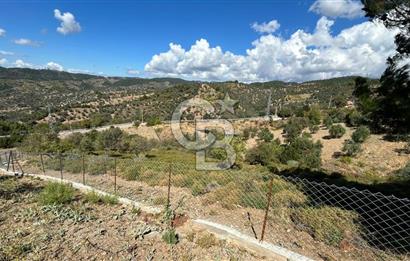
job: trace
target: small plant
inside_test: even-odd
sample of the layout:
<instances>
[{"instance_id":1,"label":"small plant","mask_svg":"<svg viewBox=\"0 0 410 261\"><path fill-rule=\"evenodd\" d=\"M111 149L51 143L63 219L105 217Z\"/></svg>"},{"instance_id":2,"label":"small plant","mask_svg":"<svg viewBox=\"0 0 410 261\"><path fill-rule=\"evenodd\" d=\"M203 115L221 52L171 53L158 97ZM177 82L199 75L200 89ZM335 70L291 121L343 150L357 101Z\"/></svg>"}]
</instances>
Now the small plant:
<instances>
[{"instance_id":1,"label":"small plant","mask_svg":"<svg viewBox=\"0 0 410 261\"><path fill-rule=\"evenodd\" d=\"M364 126L360 126L353 132L352 136L352 140L356 142L357 143L363 143L370 135L370 131L368 127Z\"/></svg>"},{"instance_id":2,"label":"small plant","mask_svg":"<svg viewBox=\"0 0 410 261\"><path fill-rule=\"evenodd\" d=\"M319 127L318 125L309 125L309 129L310 133L312 133L313 134L318 132L320 128Z\"/></svg>"},{"instance_id":3,"label":"small plant","mask_svg":"<svg viewBox=\"0 0 410 261\"><path fill-rule=\"evenodd\" d=\"M128 163L128 164L122 167L122 175L124 178L125 179L129 181L137 180L139 178L141 171L141 167L138 165L129 162L125 162Z\"/></svg>"},{"instance_id":4,"label":"small plant","mask_svg":"<svg viewBox=\"0 0 410 261\"><path fill-rule=\"evenodd\" d=\"M70 203L74 198L75 190L69 185L57 182L51 182L47 184L43 190L39 195L38 200L40 204L44 205L61 204Z\"/></svg>"},{"instance_id":5,"label":"small plant","mask_svg":"<svg viewBox=\"0 0 410 261\"><path fill-rule=\"evenodd\" d=\"M333 121L331 117L329 116L328 116L323 120L323 124L327 129L331 129L329 128L333 125Z\"/></svg>"},{"instance_id":6,"label":"small plant","mask_svg":"<svg viewBox=\"0 0 410 261\"><path fill-rule=\"evenodd\" d=\"M308 232L316 239L332 246L338 246L345 237L350 234L356 235L359 234L359 228L355 222L358 216L355 212L344 210L334 207L322 207L318 208L310 207L298 208L292 214L292 219L296 226Z\"/></svg>"},{"instance_id":7,"label":"small plant","mask_svg":"<svg viewBox=\"0 0 410 261\"><path fill-rule=\"evenodd\" d=\"M133 206L132 210L131 208L131 213L134 215L139 216L141 213L141 208Z\"/></svg>"},{"instance_id":8,"label":"small plant","mask_svg":"<svg viewBox=\"0 0 410 261\"><path fill-rule=\"evenodd\" d=\"M269 142L273 140L274 136L269 130L268 128L263 128L258 134L258 138L263 141L265 142Z\"/></svg>"},{"instance_id":9,"label":"small plant","mask_svg":"<svg viewBox=\"0 0 410 261\"><path fill-rule=\"evenodd\" d=\"M207 233L201 236L197 239L196 244L203 248L207 249L212 247L218 245L218 239L214 236L216 235L209 233Z\"/></svg>"},{"instance_id":10,"label":"small plant","mask_svg":"<svg viewBox=\"0 0 410 261\"><path fill-rule=\"evenodd\" d=\"M159 196L161 197L157 197L153 199L153 204L158 205L165 205L167 202L167 197Z\"/></svg>"},{"instance_id":11,"label":"small plant","mask_svg":"<svg viewBox=\"0 0 410 261\"><path fill-rule=\"evenodd\" d=\"M352 156L356 156L361 150L361 143L358 143L352 140L346 140L344 143L342 150L346 155L352 157Z\"/></svg>"},{"instance_id":12,"label":"small plant","mask_svg":"<svg viewBox=\"0 0 410 261\"><path fill-rule=\"evenodd\" d=\"M332 125L329 130L329 134L331 138L340 138L346 133L346 129L341 125L339 124L335 125Z\"/></svg>"},{"instance_id":13,"label":"small plant","mask_svg":"<svg viewBox=\"0 0 410 261\"><path fill-rule=\"evenodd\" d=\"M162 238L167 244L174 245L178 243L179 239L178 235L175 230L176 229L171 228L169 229L167 229L162 236Z\"/></svg>"},{"instance_id":14,"label":"small plant","mask_svg":"<svg viewBox=\"0 0 410 261\"><path fill-rule=\"evenodd\" d=\"M90 192L85 195L85 200L89 202L94 204L98 204L100 203L105 204L114 205L118 203L118 198L114 196L108 195L103 195L98 193L94 191Z\"/></svg>"}]
</instances>

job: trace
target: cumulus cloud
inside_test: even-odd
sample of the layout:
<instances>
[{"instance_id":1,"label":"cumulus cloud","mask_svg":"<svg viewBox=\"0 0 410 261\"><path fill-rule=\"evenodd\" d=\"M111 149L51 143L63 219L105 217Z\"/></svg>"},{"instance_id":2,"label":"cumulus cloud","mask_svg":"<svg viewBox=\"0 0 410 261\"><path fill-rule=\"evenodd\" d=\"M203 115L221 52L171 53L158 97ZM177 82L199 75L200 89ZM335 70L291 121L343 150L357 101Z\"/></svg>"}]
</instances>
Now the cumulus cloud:
<instances>
[{"instance_id":1,"label":"cumulus cloud","mask_svg":"<svg viewBox=\"0 0 410 261\"><path fill-rule=\"evenodd\" d=\"M54 17L61 22L59 27L57 27L57 32L58 32L64 35L80 32L81 31L81 27L79 23L75 20L75 18L73 14L69 12L61 13L60 10L56 9L54 11Z\"/></svg>"},{"instance_id":2,"label":"cumulus cloud","mask_svg":"<svg viewBox=\"0 0 410 261\"><path fill-rule=\"evenodd\" d=\"M279 29L280 25L278 21L277 20L273 20L269 22L268 23L264 22L261 24L254 22L251 26L256 32L263 33L272 33Z\"/></svg>"},{"instance_id":3,"label":"cumulus cloud","mask_svg":"<svg viewBox=\"0 0 410 261\"><path fill-rule=\"evenodd\" d=\"M19 38L21 39L17 39L13 41L14 43L18 45L31 46L37 47L41 44L40 43L29 39L23 38Z\"/></svg>"},{"instance_id":4,"label":"cumulus cloud","mask_svg":"<svg viewBox=\"0 0 410 261\"><path fill-rule=\"evenodd\" d=\"M0 51L0 55L14 55L14 53L12 52L1 50Z\"/></svg>"},{"instance_id":5,"label":"cumulus cloud","mask_svg":"<svg viewBox=\"0 0 410 261\"><path fill-rule=\"evenodd\" d=\"M1 37L5 36L6 32L7 31L1 28L0 29L0 37Z\"/></svg>"},{"instance_id":6,"label":"cumulus cloud","mask_svg":"<svg viewBox=\"0 0 410 261\"><path fill-rule=\"evenodd\" d=\"M314 12L321 15L333 18L345 18L352 19L360 17L364 15L363 9L362 11L363 6L361 2L357 0L339 0L335 1L327 0L316 0L313 4L309 9L309 11Z\"/></svg>"},{"instance_id":7,"label":"cumulus cloud","mask_svg":"<svg viewBox=\"0 0 410 261\"><path fill-rule=\"evenodd\" d=\"M63 66L60 65L60 64L53 62L48 62L46 66L46 68L50 70L63 71Z\"/></svg>"},{"instance_id":8,"label":"cumulus cloud","mask_svg":"<svg viewBox=\"0 0 410 261\"><path fill-rule=\"evenodd\" d=\"M34 65L23 61L24 60L19 59L17 60L12 64L16 67L19 68L36 68L38 67Z\"/></svg>"},{"instance_id":9,"label":"cumulus cloud","mask_svg":"<svg viewBox=\"0 0 410 261\"><path fill-rule=\"evenodd\" d=\"M0 65L3 65L7 63L7 59L3 58L1 58L0 61Z\"/></svg>"},{"instance_id":10,"label":"cumulus cloud","mask_svg":"<svg viewBox=\"0 0 410 261\"><path fill-rule=\"evenodd\" d=\"M334 21L322 16L317 23L315 31L311 33L299 30L292 34L288 40L271 34L263 35L252 43L252 47L246 51L246 55L237 55L225 50L218 46L212 48L206 39L199 40L186 51L181 45L171 43L167 52L154 55L144 68L149 75L154 76L180 77L198 80L238 80L246 82L275 80L294 81L302 81L351 75L360 75L374 77L379 77L386 67L385 62L387 57L395 51L394 36L397 32L386 29L381 23L365 22L343 30L337 35L333 36L330 31Z\"/></svg>"}]
</instances>

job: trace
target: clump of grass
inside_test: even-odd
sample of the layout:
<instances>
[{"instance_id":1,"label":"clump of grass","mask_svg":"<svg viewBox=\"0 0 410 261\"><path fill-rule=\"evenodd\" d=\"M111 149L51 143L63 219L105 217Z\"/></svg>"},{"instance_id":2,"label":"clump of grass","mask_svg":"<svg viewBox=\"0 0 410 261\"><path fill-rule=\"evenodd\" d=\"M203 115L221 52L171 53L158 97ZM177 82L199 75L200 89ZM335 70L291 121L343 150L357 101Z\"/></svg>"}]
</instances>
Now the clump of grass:
<instances>
[{"instance_id":1,"label":"clump of grass","mask_svg":"<svg viewBox=\"0 0 410 261\"><path fill-rule=\"evenodd\" d=\"M157 197L153 199L153 204L158 205L166 205L167 201L167 197L159 196L161 197Z\"/></svg>"},{"instance_id":2,"label":"clump of grass","mask_svg":"<svg viewBox=\"0 0 410 261\"><path fill-rule=\"evenodd\" d=\"M172 229L167 229L164 233L162 237L163 240L168 244L174 245L178 243L179 239L178 235L175 230L175 229L170 228Z\"/></svg>"},{"instance_id":3,"label":"clump of grass","mask_svg":"<svg viewBox=\"0 0 410 261\"><path fill-rule=\"evenodd\" d=\"M141 214L141 208L133 206L132 210L131 208L131 212L133 215L137 215L137 216Z\"/></svg>"},{"instance_id":4,"label":"clump of grass","mask_svg":"<svg viewBox=\"0 0 410 261\"><path fill-rule=\"evenodd\" d=\"M45 205L60 204L70 203L74 198L75 190L72 186L65 184L57 182L49 182L45 187L41 193L39 194L38 201L41 205Z\"/></svg>"},{"instance_id":5,"label":"clump of grass","mask_svg":"<svg viewBox=\"0 0 410 261\"><path fill-rule=\"evenodd\" d=\"M139 178L141 172L141 168L139 165L133 164L128 164L123 166L122 167L122 171L121 175L125 178L124 179L131 181L136 180Z\"/></svg>"},{"instance_id":6,"label":"clump of grass","mask_svg":"<svg viewBox=\"0 0 410 261\"><path fill-rule=\"evenodd\" d=\"M355 222L358 216L355 212L339 209L341 208L329 207L320 207L318 208L310 207L298 208L292 213L292 219L296 226L302 230L304 230L310 234L316 239L332 246L338 246L347 235L359 235L359 228Z\"/></svg>"},{"instance_id":7,"label":"clump of grass","mask_svg":"<svg viewBox=\"0 0 410 261\"><path fill-rule=\"evenodd\" d=\"M85 195L85 200L88 202L95 204L105 204L114 205L118 203L118 198L115 196L107 195L103 195L98 193L94 191L90 192Z\"/></svg>"},{"instance_id":8,"label":"clump of grass","mask_svg":"<svg viewBox=\"0 0 410 261\"><path fill-rule=\"evenodd\" d=\"M206 249L210 248L219 244L219 241L213 234L207 233L205 234L204 234L197 239L196 244L197 244L202 248L206 248Z\"/></svg>"}]
</instances>

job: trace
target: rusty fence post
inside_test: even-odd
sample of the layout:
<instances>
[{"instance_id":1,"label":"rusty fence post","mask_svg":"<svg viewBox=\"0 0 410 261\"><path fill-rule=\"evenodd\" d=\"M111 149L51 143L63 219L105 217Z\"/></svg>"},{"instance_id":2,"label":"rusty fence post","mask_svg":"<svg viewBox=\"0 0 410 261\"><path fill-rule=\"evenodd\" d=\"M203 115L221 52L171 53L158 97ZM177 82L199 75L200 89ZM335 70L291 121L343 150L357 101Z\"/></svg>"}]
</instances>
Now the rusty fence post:
<instances>
[{"instance_id":1,"label":"rusty fence post","mask_svg":"<svg viewBox=\"0 0 410 261\"><path fill-rule=\"evenodd\" d=\"M84 152L82 155L82 177L83 185L85 185L85 167Z\"/></svg>"},{"instance_id":2,"label":"rusty fence post","mask_svg":"<svg viewBox=\"0 0 410 261\"><path fill-rule=\"evenodd\" d=\"M40 159L42 167L43 174L45 175L45 169L44 164L43 155L41 152L40 157Z\"/></svg>"},{"instance_id":3,"label":"rusty fence post","mask_svg":"<svg viewBox=\"0 0 410 261\"><path fill-rule=\"evenodd\" d=\"M15 169L14 160L14 156L12 151L10 151L10 155L12 167L13 172L15 175Z\"/></svg>"},{"instance_id":4,"label":"rusty fence post","mask_svg":"<svg viewBox=\"0 0 410 261\"><path fill-rule=\"evenodd\" d=\"M268 215L269 209L271 202L273 186L273 176L270 181L268 194L267 197L267 205L265 210L265 214L263 222L262 230L261 234L260 241L263 241L264 239L265 232Z\"/></svg>"},{"instance_id":5,"label":"rusty fence post","mask_svg":"<svg viewBox=\"0 0 410 261\"><path fill-rule=\"evenodd\" d=\"M170 199L171 183L172 167L172 163L169 164L168 180L168 184L167 199L167 206L166 206L168 210L170 207Z\"/></svg>"},{"instance_id":6,"label":"rusty fence post","mask_svg":"<svg viewBox=\"0 0 410 261\"><path fill-rule=\"evenodd\" d=\"M117 161L115 157L114 158L114 193L117 194Z\"/></svg>"},{"instance_id":7,"label":"rusty fence post","mask_svg":"<svg viewBox=\"0 0 410 261\"><path fill-rule=\"evenodd\" d=\"M63 160L61 152L59 157L60 159L60 177L62 181L63 179Z\"/></svg>"},{"instance_id":8,"label":"rusty fence post","mask_svg":"<svg viewBox=\"0 0 410 261\"><path fill-rule=\"evenodd\" d=\"M12 152L10 151L8 156L7 157L7 171L9 171L10 166L10 162L11 158L10 157Z\"/></svg>"},{"instance_id":9,"label":"rusty fence post","mask_svg":"<svg viewBox=\"0 0 410 261\"><path fill-rule=\"evenodd\" d=\"M21 175L24 176L24 171L15 154L14 157L17 165L20 169L21 171ZM20 155L21 157L21 154Z\"/></svg>"}]
</instances>

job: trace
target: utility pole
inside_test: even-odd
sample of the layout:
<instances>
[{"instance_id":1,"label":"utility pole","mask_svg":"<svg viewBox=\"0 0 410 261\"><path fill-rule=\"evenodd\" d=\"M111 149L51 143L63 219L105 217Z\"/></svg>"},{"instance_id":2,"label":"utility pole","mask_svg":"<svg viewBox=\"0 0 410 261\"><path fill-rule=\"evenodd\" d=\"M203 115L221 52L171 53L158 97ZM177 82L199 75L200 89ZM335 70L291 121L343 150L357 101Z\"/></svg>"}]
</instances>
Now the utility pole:
<instances>
[{"instance_id":1,"label":"utility pole","mask_svg":"<svg viewBox=\"0 0 410 261\"><path fill-rule=\"evenodd\" d=\"M268 117L270 116L270 112L271 100L272 91L273 90L269 89L268 101L266 111L266 116Z\"/></svg>"}]
</instances>

